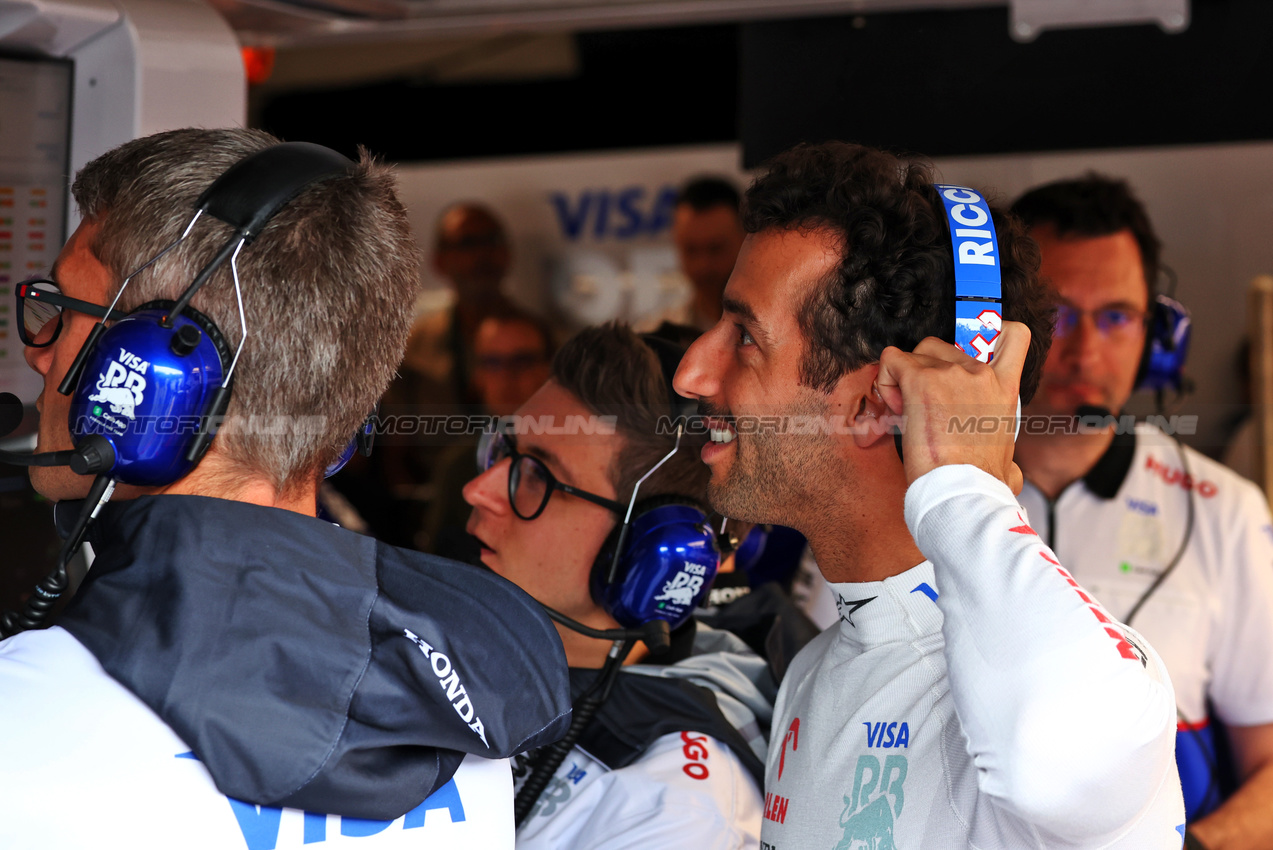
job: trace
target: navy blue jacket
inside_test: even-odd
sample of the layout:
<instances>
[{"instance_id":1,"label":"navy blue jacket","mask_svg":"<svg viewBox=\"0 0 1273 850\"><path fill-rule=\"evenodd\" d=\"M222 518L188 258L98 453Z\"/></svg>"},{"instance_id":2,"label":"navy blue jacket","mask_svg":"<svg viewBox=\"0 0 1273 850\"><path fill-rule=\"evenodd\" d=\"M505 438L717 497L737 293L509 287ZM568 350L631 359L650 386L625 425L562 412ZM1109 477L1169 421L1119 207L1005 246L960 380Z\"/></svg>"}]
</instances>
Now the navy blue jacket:
<instances>
[{"instance_id":1,"label":"navy blue jacket","mask_svg":"<svg viewBox=\"0 0 1273 850\"><path fill-rule=\"evenodd\" d=\"M108 505L89 533L97 557L85 582L59 622L100 660L106 671L139 697L196 752L224 794L259 805L282 806L376 820L394 819L414 807L448 780L467 752L498 759L557 740L569 725L570 687L561 639L536 603L513 584L477 568L394 547L294 512L199 496L150 496Z\"/></svg>"}]
</instances>

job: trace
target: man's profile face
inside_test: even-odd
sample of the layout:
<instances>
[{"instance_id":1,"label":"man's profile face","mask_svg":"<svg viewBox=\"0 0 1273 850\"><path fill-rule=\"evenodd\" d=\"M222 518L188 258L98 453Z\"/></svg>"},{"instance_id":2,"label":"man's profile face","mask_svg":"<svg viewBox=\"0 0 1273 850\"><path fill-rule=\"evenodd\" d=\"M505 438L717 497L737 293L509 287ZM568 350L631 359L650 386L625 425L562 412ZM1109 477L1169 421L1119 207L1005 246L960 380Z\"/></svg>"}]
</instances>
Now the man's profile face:
<instances>
[{"instance_id":1,"label":"man's profile face","mask_svg":"<svg viewBox=\"0 0 1273 850\"><path fill-rule=\"evenodd\" d=\"M751 522L781 522L795 506L792 497L800 488L821 483L840 466L830 460L835 451L832 438L823 434L783 434L765 425L766 417L807 416L817 422L833 413L829 396L799 384L799 369L806 345L795 315L806 298L836 268L840 260L840 239L825 230L808 231L767 231L747 236L725 291L723 316L689 348L676 374L675 389L684 396L697 398L714 431L726 430L733 438L724 442L715 439L703 448L702 458L711 468L708 497L714 509L727 516Z\"/></svg>"},{"instance_id":2,"label":"man's profile face","mask_svg":"<svg viewBox=\"0 0 1273 850\"><path fill-rule=\"evenodd\" d=\"M513 414L549 377L551 365L547 355L547 343L538 329L522 320L507 321L499 318L488 318L480 324L474 339L474 357L473 382L478 395L487 411L499 417Z\"/></svg>"},{"instance_id":3,"label":"man's profile face","mask_svg":"<svg viewBox=\"0 0 1273 850\"><path fill-rule=\"evenodd\" d=\"M454 284L458 295L462 300L476 300L496 295L509 267L510 253L506 235L501 224L482 208L459 206L451 209L444 216L439 226L438 241L433 259L435 270Z\"/></svg>"},{"instance_id":4,"label":"man's profile face","mask_svg":"<svg viewBox=\"0 0 1273 850\"><path fill-rule=\"evenodd\" d=\"M465 530L480 541L482 562L493 571L516 584L541 603L596 628L617 628L617 623L592 600L588 585L592 563L618 518L607 508L570 494L555 490L542 513L535 520L523 520L513 513L508 494L510 459L503 459L468 483L462 494L473 509ZM560 482L612 500L617 496L608 475L623 440L618 435L526 433L515 436L517 451L540 458ZM561 425L567 416L589 417L591 413L575 396L551 380L517 411L520 417L550 417L550 424Z\"/></svg>"},{"instance_id":5,"label":"man's profile face","mask_svg":"<svg viewBox=\"0 0 1273 850\"><path fill-rule=\"evenodd\" d=\"M61 332L54 343L46 348L27 347L24 352L28 365L44 377L44 386L36 402L40 416L36 451L43 452L73 449L68 424L70 398L59 393L57 389L96 321L94 317L69 309L63 311ZM100 225L88 219L81 224L61 250L50 275L64 295L101 305L107 305L114 293L115 283L113 274L96 258L90 247ZM86 495L91 482L91 477L77 475L65 467L30 467L30 477L34 489L50 500L77 499ZM40 342L52 332L56 322L50 322L36 341Z\"/></svg>"},{"instance_id":6,"label":"man's profile face","mask_svg":"<svg viewBox=\"0 0 1273 850\"><path fill-rule=\"evenodd\" d=\"M681 268L696 290L718 293L724 290L745 236L737 212L727 204L716 205L704 210L697 210L683 202L675 208L672 233Z\"/></svg>"},{"instance_id":7,"label":"man's profile face","mask_svg":"<svg viewBox=\"0 0 1273 850\"><path fill-rule=\"evenodd\" d=\"M1073 415L1079 405L1100 406L1117 414L1131 395L1145 339L1144 315L1148 307L1148 289L1138 248L1130 230L1099 237L1058 237L1050 224L1034 228L1030 233L1041 248L1040 278L1049 280L1060 296L1060 304L1082 313L1069 333L1055 335L1031 409L1036 412L1051 415ZM1131 313L1135 319L1124 328L1103 333L1097 326L1095 310L1119 309Z\"/></svg>"}]
</instances>

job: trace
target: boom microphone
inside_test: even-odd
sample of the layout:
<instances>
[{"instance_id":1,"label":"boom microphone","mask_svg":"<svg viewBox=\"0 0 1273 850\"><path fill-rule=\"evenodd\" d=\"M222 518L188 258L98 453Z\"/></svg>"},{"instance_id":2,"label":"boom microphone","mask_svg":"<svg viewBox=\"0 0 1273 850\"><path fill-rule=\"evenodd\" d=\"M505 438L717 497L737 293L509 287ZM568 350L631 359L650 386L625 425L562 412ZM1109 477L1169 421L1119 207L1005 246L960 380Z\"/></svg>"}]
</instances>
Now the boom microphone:
<instances>
[{"instance_id":1,"label":"boom microphone","mask_svg":"<svg viewBox=\"0 0 1273 850\"><path fill-rule=\"evenodd\" d=\"M5 392L0 394L0 437L6 436L16 430L25 415L22 403L17 396L11 393Z\"/></svg>"},{"instance_id":2,"label":"boom microphone","mask_svg":"<svg viewBox=\"0 0 1273 850\"><path fill-rule=\"evenodd\" d=\"M68 466L75 472L82 475L95 474L109 469L113 466L115 458L114 448L106 438L100 435L89 435L76 449L30 454L0 450L0 462L18 466ZM24 416L24 408L18 397L11 393L0 393L0 437L9 434L19 426Z\"/></svg>"}]
</instances>

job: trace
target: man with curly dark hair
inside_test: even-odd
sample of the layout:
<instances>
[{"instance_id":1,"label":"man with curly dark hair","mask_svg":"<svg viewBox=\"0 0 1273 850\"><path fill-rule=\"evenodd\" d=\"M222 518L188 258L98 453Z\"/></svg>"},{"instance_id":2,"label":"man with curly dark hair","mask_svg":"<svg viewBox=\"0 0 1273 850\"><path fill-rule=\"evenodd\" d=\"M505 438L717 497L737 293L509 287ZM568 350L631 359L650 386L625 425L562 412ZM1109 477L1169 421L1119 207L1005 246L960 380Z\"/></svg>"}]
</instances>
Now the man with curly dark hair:
<instances>
[{"instance_id":1,"label":"man with curly dark hair","mask_svg":"<svg viewBox=\"0 0 1273 850\"><path fill-rule=\"evenodd\" d=\"M1157 654L1074 582L1031 528L1014 499L1023 479L1012 459L1015 400L1033 394L1051 337L1051 296L1037 281L1038 252L1016 221L990 208L998 243L971 249L963 241L985 231L953 226L957 249L983 251L1000 273L1005 311L992 362L976 361L955 347L955 253L946 211L928 164L849 144L799 147L775 159L747 192L743 219L748 235L725 293L723 318L688 351L676 379L677 392L698 398L711 430L709 500L717 511L746 521L780 523L804 532L837 600L841 621L809 644L791 664L778 698L767 765L762 847L1144 848L1178 846L1185 816L1172 758L1174 711L1171 685ZM902 427L897 448L890 426Z\"/></svg>"}]
</instances>

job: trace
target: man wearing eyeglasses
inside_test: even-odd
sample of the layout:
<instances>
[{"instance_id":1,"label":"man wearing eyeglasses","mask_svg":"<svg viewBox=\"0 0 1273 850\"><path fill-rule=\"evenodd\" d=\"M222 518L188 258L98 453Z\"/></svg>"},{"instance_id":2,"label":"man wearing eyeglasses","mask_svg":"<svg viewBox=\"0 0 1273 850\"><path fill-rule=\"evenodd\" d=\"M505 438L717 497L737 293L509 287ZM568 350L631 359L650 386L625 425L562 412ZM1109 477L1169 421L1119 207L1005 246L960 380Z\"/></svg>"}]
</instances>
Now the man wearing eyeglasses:
<instances>
[{"instance_id":1,"label":"man wearing eyeglasses","mask_svg":"<svg viewBox=\"0 0 1273 850\"><path fill-rule=\"evenodd\" d=\"M518 828L518 848L664 847L697 850L758 847L762 805L759 786L775 685L764 662L732 636L689 621L672 632L671 649L656 657L638 643L594 718L582 727L577 744L554 769L546 748L523 761L517 777L518 804L532 806ZM564 345L553 361L552 377L518 410L508 429L487 438L479 451L479 473L463 491L473 510L466 529L479 540L481 562L544 604L593 629L616 629L619 624L590 591L595 571L605 568L634 491L638 508L666 501L694 504L701 498L707 475L696 448L680 447L670 427L671 398L655 352L626 326L608 325L584 330ZM569 664L577 716L585 693L600 680L615 644L558 625ZM675 448L675 452L644 481L639 480ZM534 782L546 783L541 794L526 791Z\"/></svg>"},{"instance_id":2,"label":"man wearing eyeglasses","mask_svg":"<svg viewBox=\"0 0 1273 850\"><path fill-rule=\"evenodd\" d=\"M69 398L58 389L99 319L113 325L105 334L149 334L174 355L191 337L168 333L144 303L175 314L181 297L205 319L196 338L226 336L226 351L241 349L225 424L191 468L116 489L88 529L95 556L89 575L55 625L37 630L35 617L1 617L0 688L0 848L302 848L355 839L361 848L513 846L511 755L564 734L570 703L560 643L535 601L496 577L344 530L315 516L319 484L385 389L403 352L419 280L415 246L391 170L365 155L356 164L322 149L287 147L261 131L186 129L133 140L94 159L80 171L71 189L83 218L46 280L17 287L19 326L28 365L43 378L37 452L71 449ZM125 419L138 391L154 391L160 366L122 348L105 348L106 362L82 375L82 384ZM251 245L214 214L195 214L202 192L262 213L264 201L220 176L258 155L247 166L274 173L263 187L291 200L255 228ZM34 489L75 516L98 481L64 467L36 467ZM321 180L275 182L282 171L315 167ZM216 270L197 294L190 283L200 268ZM158 429L193 416L154 415ZM253 428L254 417L283 427Z\"/></svg>"},{"instance_id":3,"label":"man wearing eyeglasses","mask_svg":"<svg viewBox=\"0 0 1273 850\"><path fill-rule=\"evenodd\" d=\"M1147 320L1158 280L1160 245L1144 208L1126 182L1090 175L1040 186L1023 195L1012 208L1026 221L1042 252L1041 276L1049 279L1060 295L1056 331L1039 387L1017 445L1017 458L1027 480L1020 498L1036 528L1080 582L1116 616L1142 633L1159 652L1170 672L1178 705L1177 759L1190 821L1186 847L1214 850L1273 846L1273 621L1273 531L1266 502L1253 485L1151 425L1111 425L1131 396L1146 349ZM1226 801L1227 770L1222 775L1211 712L1226 725L1241 787Z\"/></svg>"}]
</instances>

